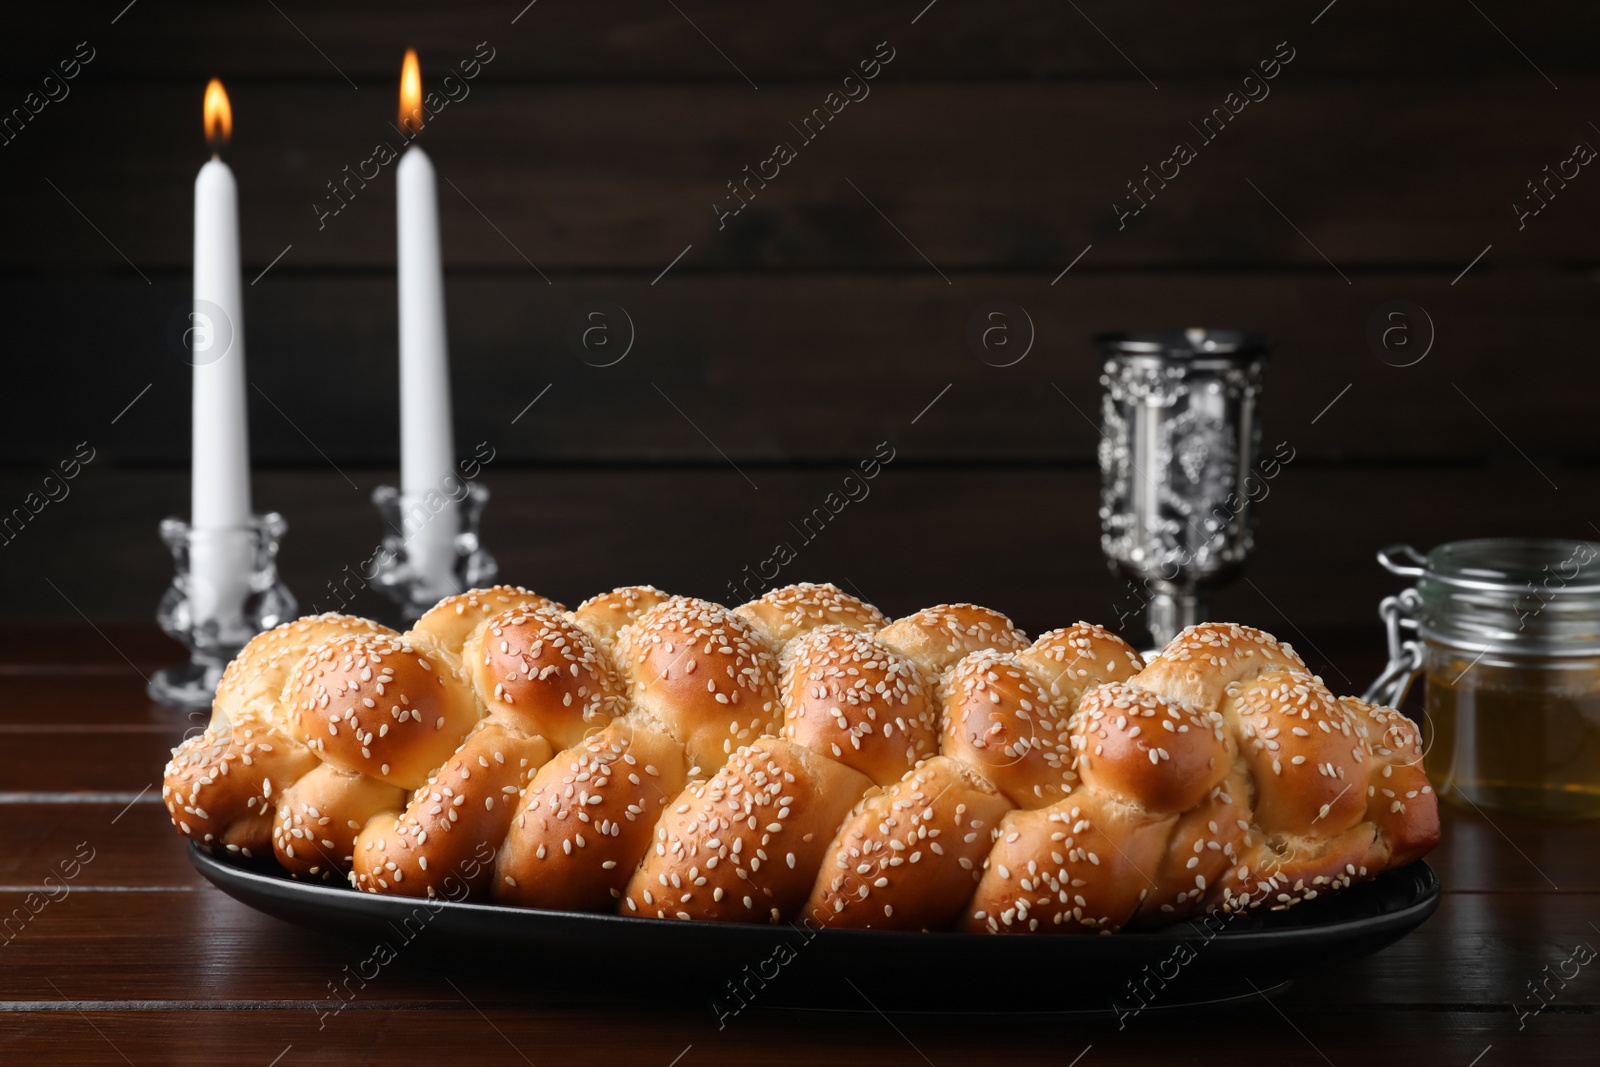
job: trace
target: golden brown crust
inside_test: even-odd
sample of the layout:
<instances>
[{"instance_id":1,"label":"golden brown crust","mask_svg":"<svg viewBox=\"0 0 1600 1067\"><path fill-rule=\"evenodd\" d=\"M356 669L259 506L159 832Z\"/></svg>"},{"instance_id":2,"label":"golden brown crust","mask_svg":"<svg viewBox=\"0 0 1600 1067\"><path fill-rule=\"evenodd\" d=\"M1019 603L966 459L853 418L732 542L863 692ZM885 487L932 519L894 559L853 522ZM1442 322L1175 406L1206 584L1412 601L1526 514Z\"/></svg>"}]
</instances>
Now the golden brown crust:
<instances>
[{"instance_id":1,"label":"golden brown crust","mask_svg":"<svg viewBox=\"0 0 1600 1067\"><path fill-rule=\"evenodd\" d=\"M771 736L739 749L709 781L693 783L672 803L655 828L655 839L628 885L622 913L664 918L775 922L793 913L804 901L835 832L850 809L871 786L869 779L844 765L783 740Z\"/></svg>"},{"instance_id":2,"label":"golden brown crust","mask_svg":"<svg viewBox=\"0 0 1600 1067\"><path fill-rule=\"evenodd\" d=\"M848 765L884 786L899 781L910 769L938 750L938 710L916 667L863 632L831 624L794 640L784 649L782 682L784 722L781 736Z\"/></svg>"},{"instance_id":3,"label":"golden brown crust","mask_svg":"<svg viewBox=\"0 0 1600 1067\"><path fill-rule=\"evenodd\" d=\"M1087 692L1073 717L1071 745L1077 755L1076 766L1086 788L1106 791L1153 813L1181 813L1197 806L1230 772L1236 752L1221 713L1201 713L1172 700L1124 682L1112 682Z\"/></svg>"},{"instance_id":4,"label":"golden brown crust","mask_svg":"<svg viewBox=\"0 0 1600 1067\"><path fill-rule=\"evenodd\" d=\"M1068 734L1069 706L1052 697L1027 663L1014 653L982 649L963 658L952 668L946 684L941 752L964 761L997 786L1016 806L1030 808L1046 807L1071 791L1078 781Z\"/></svg>"},{"instance_id":5,"label":"golden brown crust","mask_svg":"<svg viewBox=\"0 0 1600 1067\"><path fill-rule=\"evenodd\" d=\"M1114 802L1105 794L1084 789L1044 809L1015 811L1006 817L962 926L970 932L1013 933L1065 933L1114 932L1128 923L1155 885L1154 879L1176 817L1152 815Z\"/></svg>"},{"instance_id":6,"label":"golden brown crust","mask_svg":"<svg viewBox=\"0 0 1600 1067\"><path fill-rule=\"evenodd\" d=\"M390 629L364 619L329 613L288 622L253 638L224 671L218 687L209 729L176 747L164 771L163 798L177 828L192 840L247 857L266 856L271 845L274 810L282 791L318 764L317 757L284 727L282 697L289 676L311 648L331 638L364 634L394 634Z\"/></svg>"},{"instance_id":7,"label":"golden brown crust","mask_svg":"<svg viewBox=\"0 0 1600 1067\"><path fill-rule=\"evenodd\" d=\"M545 737L523 733L496 719L485 720L427 783L417 790L397 819L370 822L355 843L352 884L365 891L414 896L446 896L446 879L457 879L476 895L488 886L493 870L493 857L505 837L525 786L553 752Z\"/></svg>"},{"instance_id":8,"label":"golden brown crust","mask_svg":"<svg viewBox=\"0 0 1600 1067\"><path fill-rule=\"evenodd\" d=\"M364 775L348 773L324 762L284 790L277 805L273 831L273 847L277 862L294 876L327 880L342 877L350 870L356 837L371 818L381 813L396 810L404 803L404 790Z\"/></svg>"},{"instance_id":9,"label":"golden brown crust","mask_svg":"<svg viewBox=\"0 0 1600 1067\"><path fill-rule=\"evenodd\" d=\"M775 651L791 640L824 626L838 626L870 633L882 628L888 621L878 609L828 583L799 583L770 591L761 597L735 609L735 613L749 621Z\"/></svg>"},{"instance_id":10,"label":"golden brown crust","mask_svg":"<svg viewBox=\"0 0 1600 1067\"><path fill-rule=\"evenodd\" d=\"M498 903L559 910L612 910L651 842L656 820L686 784L687 764L683 745L652 723L631 719L615 721L580 745L560 754L541 769L524 792L497 859L493 896Z\"/></svg>"},{"instance_id":11,"label":"golden brown crust","mask_svg":"<svg viewBox=\"0 0 1600 1067\"><path fill-rule=\"evenodd\" d=\"M1005 615L991 609L963 603L937 605L897 620L878 632L878 638L888 647L916 663L935 679L967 654L981 650L1020 651L1028 646L1028 639Z\"/></svg>"},{"instance_id":12,"label":"golden brown crust","mask_svg":"<svg viewBox=\"0 0 1600 1067\"><path fill-rule=\"evenodd\" d=\"M1148 924L1158 924L1206 910L1222 899L1224 878L1234 865L1242 862L1245 849L1255 847L1249 821L1248 787L1243 776L1235 774L1218 784L1196 805L1181 815L1169 838L1167 849L1152 876L1152 887L1140 906L1140 918Z\"/></svg>"},{"instance_id":13,"label":"golden brown crust","mask_svg":"<svg viewBox=\"0 0 1600 1067\"><path fill-rule=\"evenodd\" d=\"M414 637L383 635L341 637L317 646L301 663L285 692L285 706L292 733L324 760L350 773L367 774L403 788L416 788L455 751L482 713L467 681L440 651Z\"/></svg>"},{"instance_id":14,"label":"golden brown crust","mask_svg":"<svg viewBox=\"0 0 1600 1067\"><path fill-rule=\"evenodd\" d=\"M614 676L609 659L599 652L589 634L563 613L550 607L513 608L486 619L464 648L465 666L490 714L527 733L545 736L556 751L573 746L625 710L623 689Z\"/></svg>"},{"instance_id":15,"label":"golden brown crust","mask_svg":"<svg viewBox=\"0 0 1600 1067\"><path fill-rule=\"evenodd\" d=\"M809 926L919 930L946 929L955 921L976 889L983 863L999 833L1000 821L1011 807L1010 802L958 760L935 755L888 789L869 794L849 817L832 842L810 894L800 910L800 921Z\"/></svg>"},{"instance_id":16,"label":"golden brown crust","mask_svg":"<svg viewBox=\"0 0 1600 1067\"><path fill-rule=\"evenodd\" d=\"M1411 720L1398 711L1346 697L1339 702L1353 716L1373 758L1372 774L1368 782L1366 818L1375 825L1388 850L1386 866L1402 866L1422 857L1438 843L1441 834L1436 799L1422 764L1424 753L1419 730Z\"/></svg>"},{"instance_id":17,"label":"golden brown crust","mask_svg":"<svg viewBox=\"0 0 1600 1067\"><path fill-rule=\"evenodd\" d=\"M475 589L443 599L420 618L410 632L417 635L424 635L435 645L459 657L468 640L477 633L486 620L507 610L545 608L559 612L566 610L557 602L519 586L502 585L484 589Z\"/></svg>"},{"instance_id":18,"label":"golden brown crust","mask_svg":"<svg viewBox=\"0 0 1600 1067\"><path fill-rule=\"evenodd\" d=\"M1230 688L1222 710L1238 737L1240 757L1248 767L1254 783L1255 822L1266 832L1318 838L1335 837L1361 820L1366 807L1365 787L1371 757L1350 716L1316 678L1303 672L1270 671Z\"/></svg>"},{"instance_id":19,"label":"golden brown crust","mask_svg":"<svg viewBox=\"0 0 1600 1067\"><path fill-rule=\"evenodd\" d=\"M618 633L644 613L672 598L667 594L651 586L629 586L617 588L584 601L572 614L573 620L587 632L601 648L610 649Z\"/></svg>"},{"instance_id":20,"label":"golden brown crust","mask_svg":"<svg viewBox=\"0 0 1600 1067\"><path fill-rule=\"evenodd\" d=\"M1383 850L1373 823L1361 822L1335 837L1321 839L1248 836L1239 851L1239 862L1224 873L1218 891L1209 898L1211 907L1231 911L1259 908L1279 911L1374 876L1381 868Z\"/></svg>"},{"instance_id":21,"label":"golden brown crust","mask_svg":"<svg viewBox=\"0 0 1600 1067\"><path fill-rule=\"evenodd\" d=\"M1138 685L1201 711L1217 710L1228 687L1271 670L1304 672L1307 668L1292 648L1260 630L1235 624L1205 623L1182 630L1138 677Z\"/></svg>"},{"instance_id":22,"label":"golden brown crust","mask_svg":"<svg viewBox=\"0 0 1600 1067\"><path fill-rule=\"evenodd\" d=\"M272 843L272 819L280 791L317 765L317 758L283 727L282 692L294 668L311 647L331 638L360 633L395 633L387 627L352 616L331 613L297 619L255 636L224 670L211 710L211 728L177 746L163 774L162 797L178 831L195 841L244 856L265 856Z\"/></svg>"},{"instance_id":23,"label":"golden brown crust","mask_svg":"<svg viewBox=\"0 0 1600 1067\"><path fill-rule=\"evenodd\" d=\"M1029 641L1001 614L971 605L941 605L885 625L876 610L830 586L804 584L776 591L736 610L639 586L612 591L569 612L531 592L506 586L445 600L405 635L343 616L316 616L257 637L225 674L208 732L177 747L164 775L163 800L180 832L211 848L276 861L297 878L349 877L362 890L642 915L878 928L1090 933L1167 922L1201 912L1290 907L1414 859L1438 841L1438 814L1415 727L1398 712L1332 696L1286 645L1255 629L1213 623L1188 629L1148 665L1116 635L1082 622Z\"/></svg>"},{"instance_id":24,"label":"golden brown crust","mask_svg":"<svg viewBox=\"0 0 1600 1067\"><path fill-rule=\"evenodd\" d=\"M692 598L675 597L644 613L618 635L615 658L630 687L632 701L663 723L688 749L691 763L707 775L717 769L735 749L775 730L779 716L775 659L750 623L720 605Z\"/></svg>"},{"instance_id":25,"label":"golden brown crust","mask_svg":"<svg viewBox=\"0 0 1600 1067\"><path fill-rule=\"evenodd\" d=\"M1129 868L1143 872L1146 881L1134 918L1149 925L1201 911L1289 907L1419 856L1437 840L1437 805L1417 765L1421 755L1415 730L1398 712L1334 698L1285 646L1249 628L1214 624L1190 629L1133 679L1104 685L1083 694L1071 724L1080 788L1045 811L1058 815L1075 808L1073 839L1081 846L1106 828L1121 851L1108 883L1101 847L1096 875L1046 840L1037 812L1012 812L967 916L966 928L1008 932L1045 926L1077 931L1118 928L1125 920ZM1100 887L1102 896L1070 894L1077 912L1065 913L1061 890L1074 880ZM1141 852L1159 824L1162 844L1145 862ZM1005 877L1021 869L1028 879Z\"/></svg>"},{"instance_id":26,"label":"golden brown crust","mask_svg":"<svg viewBox=\"0 0 1600 1067\"><path fill-rule=\"evenodd\" d=\"M1140 672L1146 666L1139 653L1124 640L1099 625L1079 622L1072 626L1049 631L1038 638L1018 656L1034 668L1034 676L1054 698L1072 707L1088 689L1108 682L1128 680Z\"/></svg>"},{"instance_id":27,"label":"golden brown crust","mask_svg":"<svg viewBox=\"0 0 1600 1067\"><path fill-rule=\"evenodd\" d=\"M315 755L277 726L248 720L216 732L199 733L176 748L164 772L162 797L176 828L191 840L249 858L270 855L274 810L283 790L319 765Z\"/></svg>"},{"instance_id":28,"label":"golden brown crust","mask_svg":"<svg viewBox=\"0 0 1600 1067\"><path fill-rule=\"evenodd\" d=\"M297 663L314 646L335 637L359 634L394 634L389 628L366 619L334 613L325 613L288 622L254 637L223 671L213 703L213 715L234 723L250 720L277 722L279 705L286 682Z\"/></svg>"}]
</instances>

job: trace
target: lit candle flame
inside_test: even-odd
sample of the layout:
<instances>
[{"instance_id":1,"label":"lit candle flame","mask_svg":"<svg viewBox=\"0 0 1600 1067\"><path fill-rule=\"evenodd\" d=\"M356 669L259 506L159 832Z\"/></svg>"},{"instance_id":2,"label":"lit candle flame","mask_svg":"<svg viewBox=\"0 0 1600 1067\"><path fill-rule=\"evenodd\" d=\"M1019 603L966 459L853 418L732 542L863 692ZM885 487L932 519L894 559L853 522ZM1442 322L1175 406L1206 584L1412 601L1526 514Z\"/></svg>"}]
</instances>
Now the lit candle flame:
<instances>
[{"instance_id":1,"label":"lit candle flame","mask_svg":"<svg viewBox=\"0 0 1600 1067\"><path fill-rule=\"evenodd\" d=\"M209 81L206 89L203 108L205 136L208 144L214 153L219 152L231 138L232 124L231 104L220 80L214 78Z\"/></svg>"},{"instance_id":2,"label":"lit candle flame","mask_svg":"<svg viewBox=\"0 0 1600 1067\"><path fill-rule=\"evenodd\" d=\"M408 49L405 54L401 73L399 115L401 128L413 135L421 131L422 125L422 94L419 62L414 49Z\"/></svg>"}]
</instances>

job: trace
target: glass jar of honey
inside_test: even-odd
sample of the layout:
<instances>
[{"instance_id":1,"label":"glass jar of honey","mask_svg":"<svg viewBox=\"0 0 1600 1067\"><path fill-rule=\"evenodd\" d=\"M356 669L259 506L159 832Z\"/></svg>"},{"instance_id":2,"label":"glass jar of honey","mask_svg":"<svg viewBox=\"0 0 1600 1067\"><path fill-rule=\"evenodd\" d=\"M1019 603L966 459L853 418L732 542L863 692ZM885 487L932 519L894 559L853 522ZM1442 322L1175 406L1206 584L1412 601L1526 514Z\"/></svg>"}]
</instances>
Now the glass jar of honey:
<instances>
[{"instance_id":1,"label":"glass jar of honey","mask_svg":"<svg viewBox=\"0 0 1600 1067\"><path fill-rule=\"evenodd\" d=\"M1417 580L1415 587L1385 600L1380 610L1389 628L1390 666L1367 694L1367 700L1396 706L1418 673L1425 677L1424 766L1439 797L1460 806L1542 818L1600 818L1600 543L1560 539L1483 539L1447 543L1423 555L1407 545L1380 550L1377 558L1390 572Z\"/></svg>"}]
</instances>

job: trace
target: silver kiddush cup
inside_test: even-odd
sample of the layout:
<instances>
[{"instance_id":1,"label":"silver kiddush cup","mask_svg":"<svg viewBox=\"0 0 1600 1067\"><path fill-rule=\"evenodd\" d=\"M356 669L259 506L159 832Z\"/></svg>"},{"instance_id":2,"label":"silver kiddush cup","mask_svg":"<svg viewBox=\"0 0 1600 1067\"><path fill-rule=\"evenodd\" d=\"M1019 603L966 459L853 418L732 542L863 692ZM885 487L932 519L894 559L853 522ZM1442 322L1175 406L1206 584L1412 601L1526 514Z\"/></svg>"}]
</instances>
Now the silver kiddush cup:
<instances>
[{"instance_id":1,"label":"silver kiddush cup","mask_svg":"<svg viewBox=\"0 0 1600 1067\"><path fill-rule=\"evenodd\" d=\"M1107 334L1095 339L1103 355L1103 423L1099 457L1102 474L1102 546L1114 570L1128 579L1135 607L1144 606L1154 648L1164 647L1182 628L1205 619L1207 593L1235 579L1253 547L1254 511L1250 480L1261 440L1257 404L1269 343L1258 335L1222 330L1191 329L1173 332Z\"/></svg>"}]
</instances>

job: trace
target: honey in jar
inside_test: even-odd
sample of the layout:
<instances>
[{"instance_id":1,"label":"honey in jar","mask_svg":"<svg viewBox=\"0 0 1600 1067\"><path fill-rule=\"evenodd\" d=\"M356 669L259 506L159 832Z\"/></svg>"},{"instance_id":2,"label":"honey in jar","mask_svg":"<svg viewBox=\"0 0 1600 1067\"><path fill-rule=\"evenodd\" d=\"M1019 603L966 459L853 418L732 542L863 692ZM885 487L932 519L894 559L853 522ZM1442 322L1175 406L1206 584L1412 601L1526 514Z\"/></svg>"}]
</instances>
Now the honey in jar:
<instances>
[{"instance_id":1,"label":"honey in jar","mask_svg":"<svg viewBox=\"0 0 1600 1067\"><path fill-rule=\"evenodd\" d=\"M1379 557L1390 570L1419 578L1415 589L1385 603L1392 627L1415 629L1417 640L1403 643L1391 636L1391 652L1410 655L1425 677L1424 766L1439 797L1464 808L1554 819L1600 818L1600 543L1559 539L1485 539L1445 544L1423 556L1403 546L1385 550Z\"/></svg>"},{"instance_id":2,"label":"honey in jar","mask_svg":"<svg viewBox=\"0 0 1600 1067\"><path fill-rule=\"evenodd\" d=\"M1429 649L1426 672L1425 767L1438 795L1460 805L1537 817L1564 818L1600 818L1600 662L1556 666L1472 661L1459 653Z\"/></svg>"}]
</instances>

